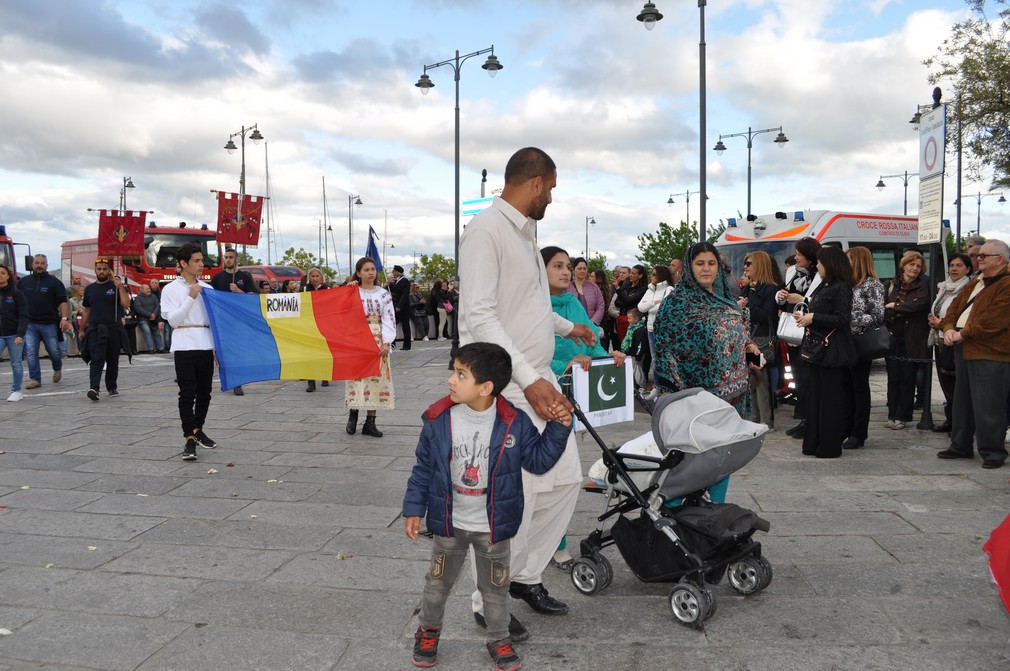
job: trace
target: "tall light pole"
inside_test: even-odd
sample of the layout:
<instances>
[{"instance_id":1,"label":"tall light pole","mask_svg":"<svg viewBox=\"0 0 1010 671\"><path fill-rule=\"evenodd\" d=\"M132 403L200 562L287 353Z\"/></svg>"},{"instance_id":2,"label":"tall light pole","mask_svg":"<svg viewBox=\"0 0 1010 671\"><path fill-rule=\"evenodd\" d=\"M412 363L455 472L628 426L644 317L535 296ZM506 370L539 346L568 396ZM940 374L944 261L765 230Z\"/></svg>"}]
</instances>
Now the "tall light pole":
<instances>
[{"instance_id":1,"label":"tall light pole","mask_svg":"<svg viewBox=\"0 0 1010 671\"><path fill-rule=\"evenodd\" d=\"M353 205L364 205L359 195L348 194L348 233L349 237L348 256L348 275L354 275L353 246Z\"/></svg>"},{"instance_id":2,"label":"tall light pole","mask_svg":"<svg viewBox=\"0 0 1010 671\"><path fill-rule=\"evenodd\" d=\"M126 195L128 189L134 189L135 185L132 181L132 177L123 176L123 186L120 192L120 211L125 213L126 209Z\"/></svg>"},{"instance_id":3,"label":"tall light pole","mask_svg":"<svg viewBox=\"0 0 1010 671\"><path fill-rule=\"evenodd\" d=\"M699 144L700 172L700 191L702 195L700 207L700 241L706 240L707 192L706 136L707 131L706 88L706 53L705 30L705 8L708 0L698 0L700 16L699 62ZM647 30L653 30L655 23L664 18L653 2L646 2L643 8L637 16L637 20L641 21Z\"/></svg>"},{"instance_id":4,"label":"tall light pole","mask_svg":"<svg viewBox=\"0 0 1010 671\"><path fill-rule=\"evenodd\" d=\"M980 223L981 207L981 202L983 198L993 196L998 196L998 203L1003 204L1007 202L1006 198L1002 192L998 193L985 193L977 192L977 204L978 208L975 235L981 235ZM959 202L955 202L955 205L959 205Z\"/></svg>"},{"instance_id":5,"label":"tall light pole","mask_svg":"<svg viewBox=\"0 0 1010 671\"><path fill-rule=\"evenodd\" d=\"M237 205L237 220L242 221L242 209L244 198L246 192L245 187L246 168L245 157L245 144L246 134L250 132L249 137L257 146L264 138L258 129L258 125L254 124L249 127L242 126L240 131L230 134L229 139L224 148L232 155L237 148L232 138L239 136L241 148L241 166L239 182L240 186L239 197ZM245 245L243 245L243 253L245 249Z\"/></svg>"},{"instance_id":6,"label":"tall light pole","mask_svg":"<svg viewBox=\"0 0 1010 671\"><path fill-rule=\"evenodd\" d=\"M720 134L719 139L714 149L717 154L721 156L726 148L722 140L734 137L746 137L747 142L747 215L753 214L751 206L752 200L752 156L753 138L760 134L778 131L778 134L774 141L781 149L789 141L782 131L782 126L775 128L763 129L755 131L750 127L744 132L729 134Z\"/></svg>"},{"instance_id":7,"label":"tall light pole","mask_svg":"<svg viewBox=\"0 0 1010 671\"><path fill-rule=\"evenodd\" d=\"M903 174L880 176L878 182L875 186L881 192L886 186L883 180L895 178L903 180L904 194L904 209L903 213L906 217L908 213L908 187L910 178L919 175L919 173L910 173L905 170Z\"/></svg>"},{"instance_id":8,"label":"tall light pole","mask_svg":"<svg viewBox=\"0 0 1010 671\"><path fill-rule=\"evenodd\" d=\"M415 84L424 96L434 85L427 74L429 70L448 65L453 69L455 85L455 152L454 156L455 172L454 182L455 190L454 261L458 278L460 265L459 248L461 204L460 189L460 115L459 92L460 68L466 60L486 53L490 54L482 67L492 79L503 66L494 54L494 44L489 47L461 56L459 50L455 50L455 58L442 61L429 65L424 65L423 73ZM450 356L453 358L458 347L458 329L453 329L454 333Z\"/></svg>"},{"instance_id":9,"label":"tall light pole","mask_svg":"<svg viewBox=\"0 0 1010 671\"><path fill-rule=\"evenodd\" d=\"M587 263L588 264L590 254L589 249L589 238L588 240L589 226L591 225L595 226L596 224L594 216L588 216L584 219L586 219L585 235L585 255Z\"/></svg>"},{"instance_id":10,"label":"tall light pole","mask_svg":"<svg viewBox=\"0 0 1010 671\"><path fill-rule=\"evenodd\" d=\"M698 194L698 191L693 191L687 190L682 194L671 194L667 202L667 204L672 206L675 202L673 198L674 195L678 196L683 195L686 201L686 218L685 223L690 227L689 205L690 201L690 196L693 194Z\"/></svg>"}]
</instances>

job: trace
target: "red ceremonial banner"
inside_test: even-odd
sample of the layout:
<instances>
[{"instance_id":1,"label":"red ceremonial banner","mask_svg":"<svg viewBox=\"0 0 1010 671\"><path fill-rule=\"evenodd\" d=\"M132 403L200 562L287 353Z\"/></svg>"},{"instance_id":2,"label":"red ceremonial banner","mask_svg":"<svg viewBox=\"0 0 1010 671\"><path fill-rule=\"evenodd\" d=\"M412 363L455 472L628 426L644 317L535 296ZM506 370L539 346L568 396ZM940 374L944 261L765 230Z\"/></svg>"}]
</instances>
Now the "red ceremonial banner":
<instances>
[{"instance_id":1,"label":"red ceremonial banner","mask_svg":"<svg viewBox=\"0 0 1010 671\"><path fill-rule=\"evenodd\" d=\"M221 243L231 243L249 245L258 245L260 223L264 199L262 197L246 195L240 199L239 194L223 192L217 192L218 210L217 241Z\"/></svg>"},{"instance_id":2,"label":"red ceremonial banner","mask_svg":"<svg viewBox=\"0 0 1010 671\"><path fill-rule=\"evenodd\" d=\"M121 211L100 210L98 241L98 256L122 257L139 256L144 255L144 230L146 218L146 211Z\"/></svg>"}]
</instances>

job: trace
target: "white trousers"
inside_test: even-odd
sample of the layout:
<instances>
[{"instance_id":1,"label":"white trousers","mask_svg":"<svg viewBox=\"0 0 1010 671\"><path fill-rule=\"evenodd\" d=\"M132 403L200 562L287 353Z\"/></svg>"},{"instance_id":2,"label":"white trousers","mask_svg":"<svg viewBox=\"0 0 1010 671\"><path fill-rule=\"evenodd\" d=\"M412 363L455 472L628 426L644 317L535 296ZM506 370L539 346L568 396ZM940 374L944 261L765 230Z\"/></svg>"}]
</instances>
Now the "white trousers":
<instances>
[{"instance_id":1,"label":"white trousers","mask_svg":"<svg viewBox=\"0 0 1010 671\"><path fill-rule=\"evenodd\" d=\"M535 477L523 470L524 490L524 512L522 521L517 533L511 540L510 581L531 585L540 583L542 574L563 538L576 506L581 484L580 482L556 485L553 490L542 492L533 492L526 485L526 479ZM472 600L474 612L482 612L483 605L480 593L474 590ZM476 584L476 565L471 551L471 566Z\"/></svg>"}]
</instances>

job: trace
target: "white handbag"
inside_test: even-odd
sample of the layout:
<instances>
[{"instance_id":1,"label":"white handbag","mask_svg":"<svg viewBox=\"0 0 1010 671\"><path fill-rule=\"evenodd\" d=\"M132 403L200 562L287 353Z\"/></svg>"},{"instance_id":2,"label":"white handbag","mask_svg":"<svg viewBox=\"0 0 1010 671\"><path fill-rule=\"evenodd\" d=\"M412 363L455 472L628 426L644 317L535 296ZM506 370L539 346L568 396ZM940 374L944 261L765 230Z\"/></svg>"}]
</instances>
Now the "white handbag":
<instances>
[{"instance_id":1,"label":"white handbag","mask_svg":"<svg viewBox=\"0 0 1010 671\"><path fill-rule=\"evenodd\" d=\"M801 302L797 304L792 312L784 312L780 314L777 330L777 336L779 340L791 346L799 346L803 339L805 329L797 324L794 316L797 312L804 315L809 309L806 303Z\"/></svg>"}]
</instances>

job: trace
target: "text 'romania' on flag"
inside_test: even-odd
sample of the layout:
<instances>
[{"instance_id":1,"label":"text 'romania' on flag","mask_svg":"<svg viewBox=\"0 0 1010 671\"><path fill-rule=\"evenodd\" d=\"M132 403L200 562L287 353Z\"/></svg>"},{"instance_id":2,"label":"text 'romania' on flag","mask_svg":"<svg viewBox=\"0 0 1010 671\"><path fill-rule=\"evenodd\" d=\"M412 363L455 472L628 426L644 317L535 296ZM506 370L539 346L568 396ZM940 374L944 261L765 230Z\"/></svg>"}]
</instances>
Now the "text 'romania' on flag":
<instances>
[{"instance_id":1,"label":"text 'romania' on flag","mask_svg":"<svg viewBox=\"0 0 1010 671\"><path fill-rule=\"evenodd\" d=\"M379 375L380 354L368 324L356 287L339 287L326 291L285 294L245 294L208 290L202 293L209 318L219 364L222 391L253 382L273 380L346 380Z\"/></svg>"}]
</instances>

